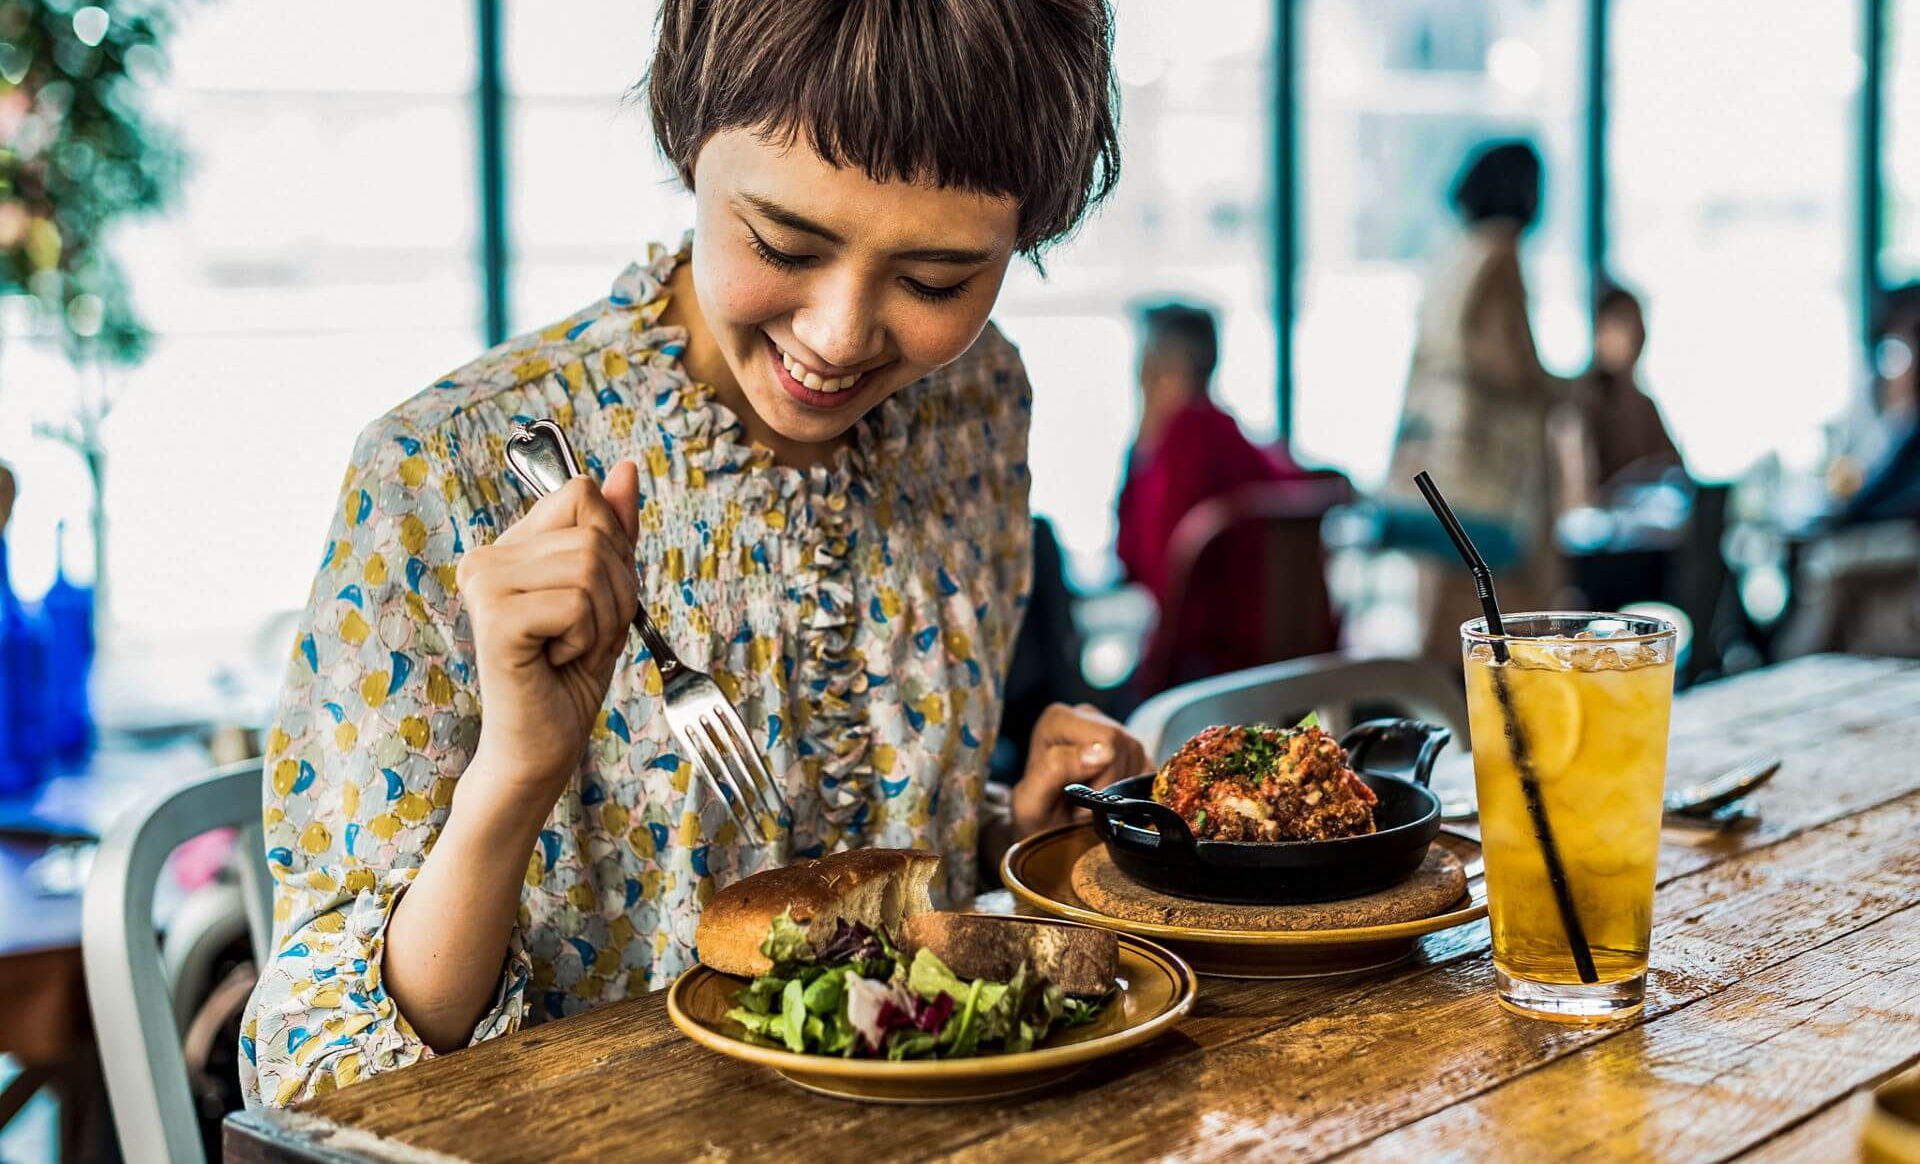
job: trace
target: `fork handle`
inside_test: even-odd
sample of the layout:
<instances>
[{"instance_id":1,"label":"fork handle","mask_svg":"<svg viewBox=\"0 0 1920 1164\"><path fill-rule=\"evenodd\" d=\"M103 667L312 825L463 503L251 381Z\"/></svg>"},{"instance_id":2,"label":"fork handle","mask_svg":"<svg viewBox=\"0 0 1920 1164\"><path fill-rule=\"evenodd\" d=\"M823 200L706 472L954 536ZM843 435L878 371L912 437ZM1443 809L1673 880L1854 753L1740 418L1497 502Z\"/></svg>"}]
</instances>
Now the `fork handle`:
<instances>
[{"instance_id":1,"label":"fork handle","mask_svg":"<svg viewBox=\"0 0 1920 1164\"><path fill-rule=\"evenodd\" d=\"M543 418L524 425L516 424L508 437L505 453L509 467L525 487L537 497L543 497L565 485L568 480L583 475L580 465L560 426L551 420ZM642 601L637 607L632 624L660 670L664 683L686 668L655 625Z\"/></svg>"},{"instance_id":2,"label":"fork handle","mask_svg":"<svg viewBox=\"0 0 1920 1164\"><path fill-rule=\"evenodd\" d=\"M637 605L633 625L644 645L652 656L660 672L663 683L670 681L680 672L687 669L655 626L648 613L643 602Z\"/></svg>"}]
</instances>

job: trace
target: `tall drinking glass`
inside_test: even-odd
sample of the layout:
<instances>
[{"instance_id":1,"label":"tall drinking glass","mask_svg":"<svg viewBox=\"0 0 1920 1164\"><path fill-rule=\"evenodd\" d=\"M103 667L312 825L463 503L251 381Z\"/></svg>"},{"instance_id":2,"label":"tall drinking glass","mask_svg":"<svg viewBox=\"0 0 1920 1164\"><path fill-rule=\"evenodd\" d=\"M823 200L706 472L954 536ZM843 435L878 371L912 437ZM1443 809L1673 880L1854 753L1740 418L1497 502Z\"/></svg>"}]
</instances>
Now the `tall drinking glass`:
<instances>
[{"instance_id":1,"label":"tall drinking glass","mask_svg":"<svg viewBox=\"0 0 1920 1164\"><path fill-rule=\"evenodd\" d=\"M1498 993L1502 1006L1526 1016L1573 1023L1605 1022L1635 1014L1644 1000L1674 675L1675 628L1663 620L1609 613L1534 613L1506 617L1503 636L1489 635L1483 618L1462 625L1467 694Z\"/></svg>"}]
</instances>

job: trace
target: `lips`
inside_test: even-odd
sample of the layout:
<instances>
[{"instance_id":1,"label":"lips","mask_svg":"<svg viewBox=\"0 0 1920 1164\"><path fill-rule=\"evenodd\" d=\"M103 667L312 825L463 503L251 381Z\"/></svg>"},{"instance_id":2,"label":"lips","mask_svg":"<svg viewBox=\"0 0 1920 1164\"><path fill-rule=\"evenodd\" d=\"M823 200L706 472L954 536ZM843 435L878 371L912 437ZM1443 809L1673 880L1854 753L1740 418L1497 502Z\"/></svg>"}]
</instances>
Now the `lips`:
<instances>
[{"instance_id":1,"label":"lips","mask_svg":"<svg viewBox=\"0 0 1920 1164\"><path fill-rule=\"evenodd\" d=\"M804 404L817 409L831 409L845 406L859 394L855 390L869 374L865 371L849 375L827 376L795 359L781 348L770 336L766 336L766 343L776 378L789 395Z\"/></svg>"}]
</instances>

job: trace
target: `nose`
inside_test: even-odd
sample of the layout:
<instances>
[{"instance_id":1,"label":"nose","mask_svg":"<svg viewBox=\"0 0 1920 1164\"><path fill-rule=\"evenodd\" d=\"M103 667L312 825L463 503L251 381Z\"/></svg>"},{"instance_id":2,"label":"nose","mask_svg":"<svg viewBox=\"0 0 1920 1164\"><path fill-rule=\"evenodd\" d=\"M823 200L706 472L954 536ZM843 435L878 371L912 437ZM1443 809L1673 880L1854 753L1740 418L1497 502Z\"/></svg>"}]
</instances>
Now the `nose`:
<instances>
[{"instance_id":1,"label":"nose","mask_svg":"<svg viewBox=\"0 0 1920 1164\"><path fill-rule=\"evenodd\" d=\"M804 306L794 313L791 326L797 339L819 358L841 368L855 367L875 358L883 346L883 328L876 311L874 296L857 276L818 284L818 293Z\"/></svg>"}]
</instances>

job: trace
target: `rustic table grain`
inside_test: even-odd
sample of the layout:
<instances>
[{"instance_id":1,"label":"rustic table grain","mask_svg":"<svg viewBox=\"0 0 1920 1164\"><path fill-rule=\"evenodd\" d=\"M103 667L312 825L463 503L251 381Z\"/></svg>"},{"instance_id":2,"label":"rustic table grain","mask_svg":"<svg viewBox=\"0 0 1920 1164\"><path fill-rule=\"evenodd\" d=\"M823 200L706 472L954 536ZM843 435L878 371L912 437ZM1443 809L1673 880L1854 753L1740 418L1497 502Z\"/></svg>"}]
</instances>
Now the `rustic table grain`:
<instances>
[{"instance_id":1,"label":"rustic table grain","mask_svg":"<svg viewBox=\"0 0 1920 1164\"><path fill-rule=\"evenodd\" d=\"M1398 1160L1719 1159L1784 1160L1852 1158L1860 1091L1920 1057L1920 663L1822 656L1732 679L1685 694L1675 706L1672 772L1703 775L1762 752L1778 753L1785 766L1757 797L1758 823L1726 834L1667 833L1663 847L1648 1003L1640 1020L1615 1028L1579 1029L1519 1019L1496 1007L1485 923L1426 938L1417 959L1398 968L1335 979L1272 983L1204 978L1197 1007L1175 1032L1044 1093L1005 1102L922 1108L870 1106L824 1098L690 1043L672 1028L658 992L377 1078L283 1113L247 1112L228 1121L227 1150L233 1161L770 1160L1268 1158Z\"/></svg>"}]
</instances>

